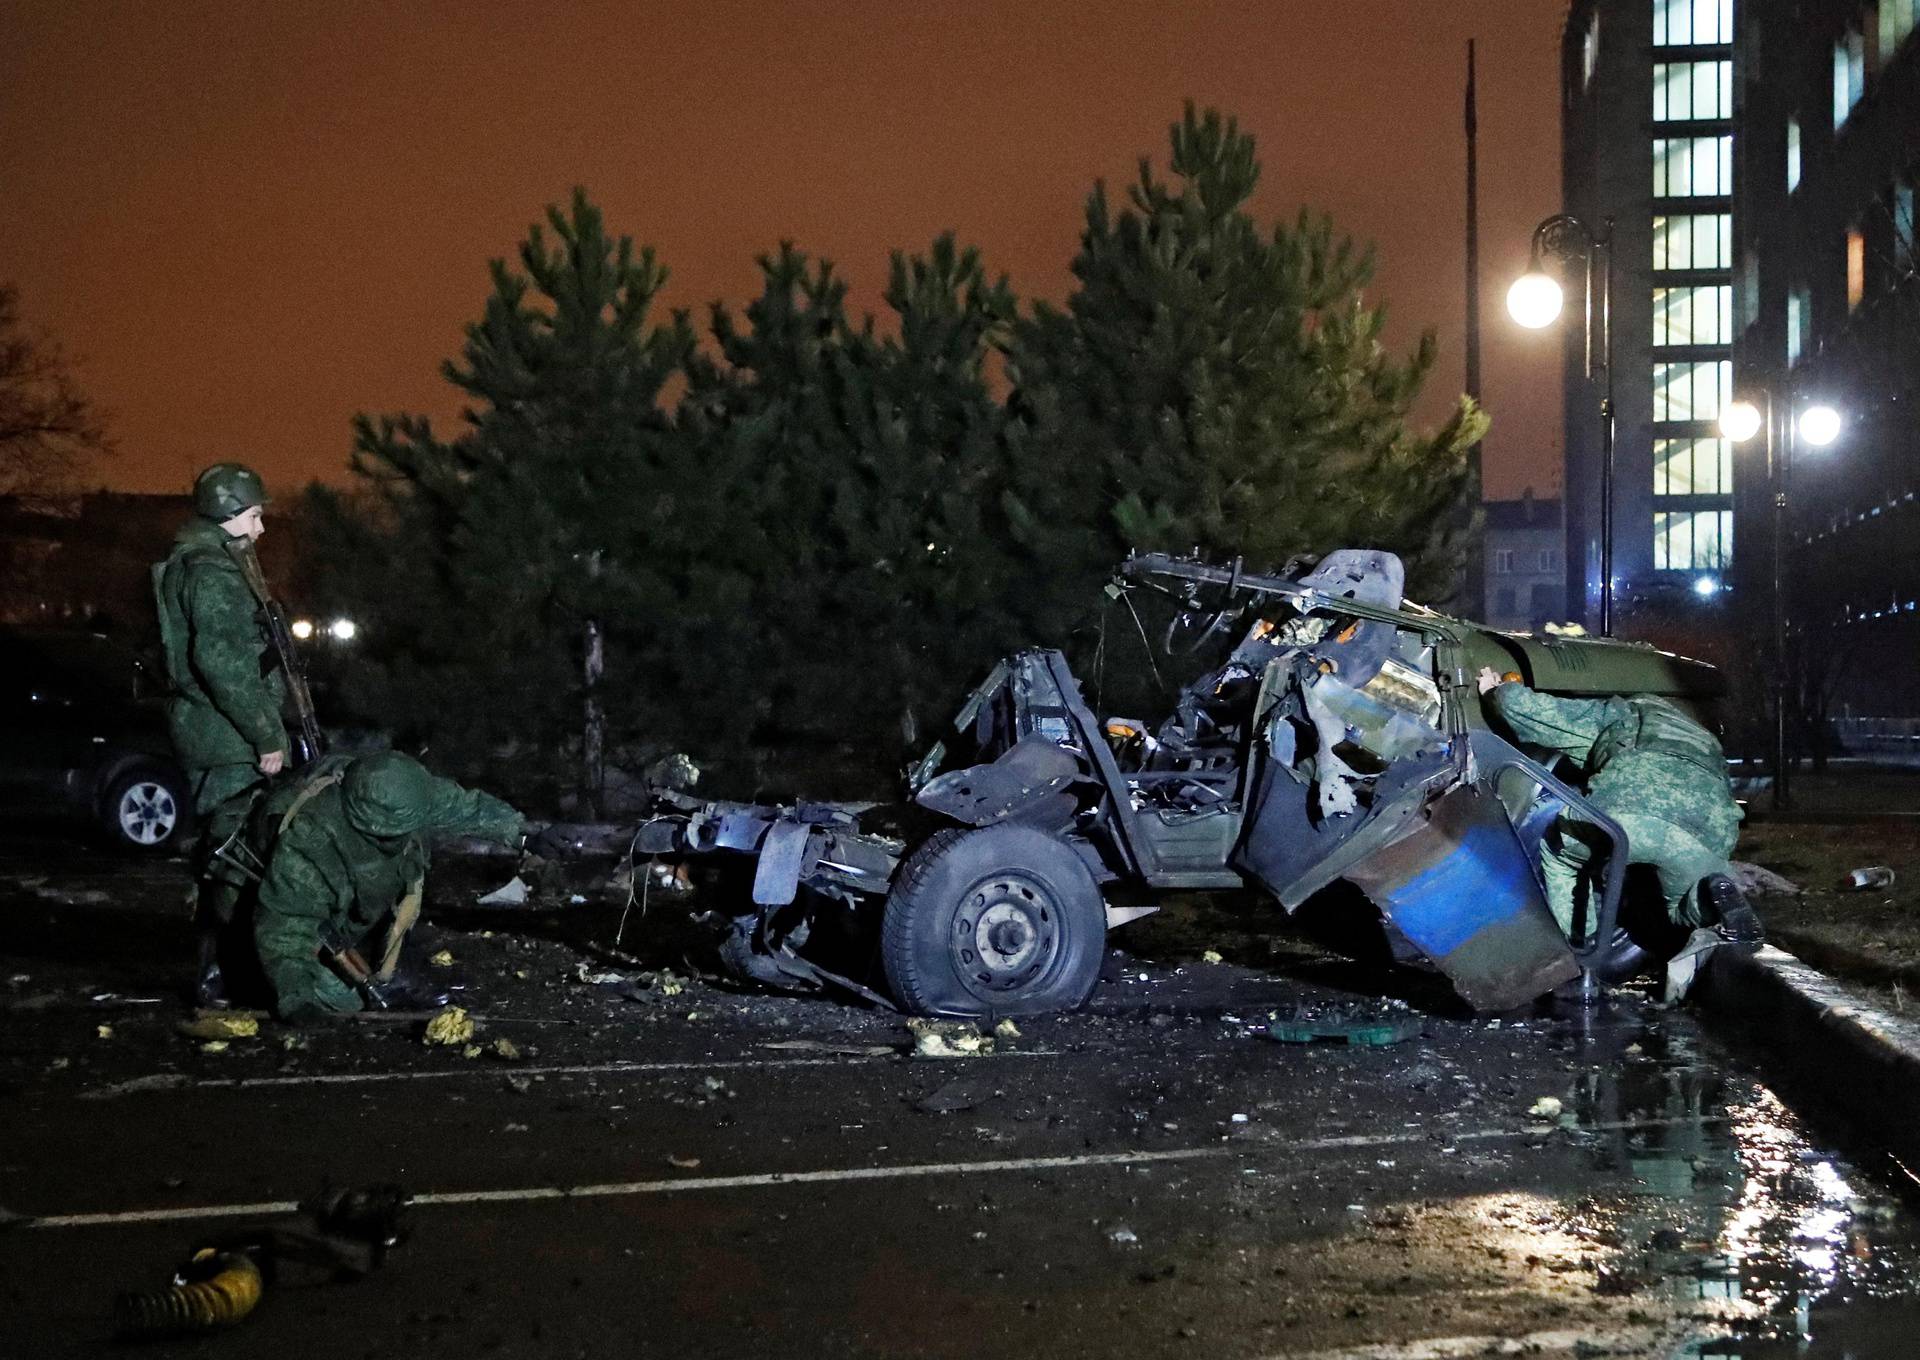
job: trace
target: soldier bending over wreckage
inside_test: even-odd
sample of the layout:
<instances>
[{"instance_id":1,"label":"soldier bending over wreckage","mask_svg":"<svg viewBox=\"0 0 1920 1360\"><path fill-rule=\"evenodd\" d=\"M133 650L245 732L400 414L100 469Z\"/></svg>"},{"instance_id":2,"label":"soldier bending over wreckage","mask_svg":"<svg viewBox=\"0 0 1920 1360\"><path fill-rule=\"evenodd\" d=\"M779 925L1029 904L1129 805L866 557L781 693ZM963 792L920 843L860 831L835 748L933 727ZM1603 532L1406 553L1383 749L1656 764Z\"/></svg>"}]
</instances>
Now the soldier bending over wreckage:
<instances>
[{"instance_id":1,"label":"soldier bending over wreckage","mask_svg":"<svg viewBox=\"0 0 1920 1360\"><path fill-rule=\"evenodd\" d=\"M1621 826L1628 838L1630 862L1655 868L1670 921L1686 929L1709 927L1730 941L1753 942L1763 938L1761 923L1732 880L1729 861L1742 815L1730 792L1722 746L1712 734L1665 699L1650 694L1582 699L1549 696L1483 668L1477 677L1487 713L1521 742L1563 757L1578 769L1577 780L1593 803ZM1592 824L1566 814L1549 830L1543 844L1542 868L1548 903L1563 930L1572 933L1577 903L1595 890L1606 840Z\"/></svg>"},{"instance_id":2,"label":"soldier bending over wreckage","mask_svg":"<svg viewBox=\"0 0 1920 1360\"><path fill-rule=\"evenodd\" d=\"M433 774L409 755L388 751L355 758L326 757L261 800L244 838L247 867L258 876L252 934L274 1009L283 1019L303 1021L361 1010L370 1002L370 988L392 979L406 933L418 918L428 863L427 834L469 835L519 849L527 839L523 815L500 799ZM384 920L389 925L377 964L361 963L357 948Z\"/></svg>"}]
</instances>

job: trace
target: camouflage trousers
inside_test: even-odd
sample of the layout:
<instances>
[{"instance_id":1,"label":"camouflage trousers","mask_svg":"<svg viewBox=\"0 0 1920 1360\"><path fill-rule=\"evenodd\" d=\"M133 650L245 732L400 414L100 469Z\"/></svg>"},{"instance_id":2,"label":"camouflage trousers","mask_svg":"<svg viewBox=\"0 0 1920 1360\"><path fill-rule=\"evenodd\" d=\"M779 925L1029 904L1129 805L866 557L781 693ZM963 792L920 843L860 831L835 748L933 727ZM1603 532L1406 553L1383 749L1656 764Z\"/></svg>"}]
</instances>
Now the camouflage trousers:
<instances>
[{"instance_id":1,"label":"camouflage trousers","mask_svg":"<svg viewBox=\"0 0 1920 1360\"><path fill-rule=\"evenodd\" d=\"M1706 924L1699 902L1698 886L1703 878L1729 872L1728 857L1734 846L1736 832L1700 834L1664 819L1625 809L1603 808L1622 827L1628 839L1629 863L1649 865L1655 869L1670 921L1689 930ZM1599 900L1605 863L1612 842L1592 823L1562 816L1544 837L1542 866L1548 903L1560 927L1571 936L1578 913L1585 933L1592 918L1585 909Z\"/></svg>"},{"instance_id":2,"label":"camouflage trousers","mask_svg":"<svg viewBox=\"0 0 1920 1360\"><path fill-rule=\"evenodd\" d=\"M265 779L254 765L229 764L203 768L189 773L195 813L201 832L195 855L197 918L204 929L231 922L240 897L251 880L238 867L215 852L236 839L236 834L243 828Z\"/></svg>"}]
</instances>

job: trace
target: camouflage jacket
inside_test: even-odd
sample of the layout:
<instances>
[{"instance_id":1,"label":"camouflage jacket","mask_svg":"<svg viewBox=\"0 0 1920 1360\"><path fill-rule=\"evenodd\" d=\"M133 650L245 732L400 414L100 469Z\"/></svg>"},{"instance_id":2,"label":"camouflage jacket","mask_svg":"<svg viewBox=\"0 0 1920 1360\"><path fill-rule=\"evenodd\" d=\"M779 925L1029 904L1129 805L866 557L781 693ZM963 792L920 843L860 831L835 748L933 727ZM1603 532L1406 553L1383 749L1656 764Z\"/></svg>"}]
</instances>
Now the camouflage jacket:
<instances>
[{"instance_id":1,"label":"camouflage jacket","mask_svg":"<svg viewBox=\"0 0 1920 1360\"><path fill-rule=\"evenodd\" d=\"M281 714L285 682L277 669L263 674L271 645L260 605L229 545L230 537L218 525L196 517L180 529L169 557L153 569L154 590L167 671L173 692L168 707L169 729L181 763L194 769L226 764L254 764L260 756L288 747Z\"/></svg>"},{"instance_id":2,"label":"camouflage jacket","mask_svg":"<svg viewBox=\"0 0 1920 1360\"><path fill-rule=\"evenodd\" d=\"M359 1010L360 998L319 959L321 945L355 945L423 878L429 863L427 837L432 833L474 836L513 846L525 830L522 815L502 800L443 778L433 777L422 831L396 836L373 836L355 826L345 813L339 780L348 761L334 756L307 768L298 779L275 790L257 811L248 839L256 856L264 865L254 918L255 946L283 1018Z\"/></svg>"},{"instance_id":3,"label":"camouflage jacket","mask_svg":"<svg viewBox=\"0 0 1920 1360\"><path fill-rule=\"evenodd\" d=\"M1564 756L1580 769L1580 781L1598 806L1610 812L1625 810L1671 822L1711 841L1721 839L1742 817L1730 791L1723 749L1714 735L1670 702L1655 695L1579 699L1554 697L1509 681L1486 695L1486 708L1520 741Z\"/></svg>"}]
</instances>

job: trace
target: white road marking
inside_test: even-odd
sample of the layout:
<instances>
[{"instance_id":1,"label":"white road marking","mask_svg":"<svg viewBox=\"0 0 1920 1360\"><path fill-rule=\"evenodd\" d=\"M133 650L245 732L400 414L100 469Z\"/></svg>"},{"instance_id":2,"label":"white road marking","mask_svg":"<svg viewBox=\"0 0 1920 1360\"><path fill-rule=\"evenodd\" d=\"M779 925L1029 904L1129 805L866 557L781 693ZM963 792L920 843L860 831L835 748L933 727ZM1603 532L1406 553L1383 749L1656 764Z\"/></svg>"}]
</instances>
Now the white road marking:
<instances>
[{"instance_id":1,"label":"white road marking","mask_svg":"<svg viewBox=\"0 0 1920 1360\"><path fill-rule=\"evenodd\" d=\"M419 1207L616 1197L835 1182L887 1180L919 1177L1065 1169L1181 1161L1237 1155L1242 1149L1227 1143L1194 1148L1081 1155L748 1174L735 1176L694 1177L562 1187L537 1187L416 1194L410 1202ZM66 1228L291 1214L299 1209L297 1202L285 1201L36 1217L19 1222L19 1227Z\"/></svg>"},{"instance_id":2,"label":"white road marking","mask_svg":"<svg viewBox=\"0 0 1920 1360\"><path fill-rule=\"evenodd\" d=\"M921 1177L1057 1170L1253 1156L1268 1145L1224 1141L1199 1147L962 1162L948 1162L661 1179L572 1186L540 1186L487 1190L431 1192L413 1196L411 1203L425 1207L618 1197L840 1182L878 1181ZM16 1226L39 1228L76 1228L245 1217L283 1216L299 1210L295 1201L261 1202L10 1218ZM1437 1129L1292 1141L1284 1145L1289 1153L1407 1145L1439 1137L1458 1141L1530 1138L1545 1132L1537 1128L1452 1131ZM1727 1121L1716 1118L1608 1122L1582 1127L1589 1132L1623 1131L1683 1125L1694 1127Z\"/></svg>"},{"instance_id":3,"label":"white road marking","mask_svg":"<svg viewBox=\"0 0 1920 1360\"><path fill-rule=\"evenodd\" d=\"M871 1065L894 1062L900 1056L842 1056L811 1058L768 1058L640 1062L620 1061L590 1064L514 1065L475 1061L456 1068L335 1073L293 1074L252 1078L197 1078L182 1074L151 1075L82 1091L78 1099L105 1100L133 1095L208 1090L245 1090L316 1086L328 1086L506 1076L639 1075L693 1071L751 1070ZM1009 1051L966 1060L976 1062L1059 1056L1054 1050Z\"/></svg>"}]
</instances>

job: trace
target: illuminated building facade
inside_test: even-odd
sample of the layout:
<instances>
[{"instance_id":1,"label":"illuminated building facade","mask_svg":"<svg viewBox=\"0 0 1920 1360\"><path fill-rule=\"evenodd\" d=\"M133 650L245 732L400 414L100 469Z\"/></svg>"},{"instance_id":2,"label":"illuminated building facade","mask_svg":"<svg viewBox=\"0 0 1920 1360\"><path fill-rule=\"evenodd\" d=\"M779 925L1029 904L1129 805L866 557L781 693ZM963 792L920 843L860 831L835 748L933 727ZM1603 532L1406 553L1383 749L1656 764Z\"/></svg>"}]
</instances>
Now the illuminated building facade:
<instances>
[{"instance_id":1,"label":"illuminated building facade","mask_svg":"<svg viewBox=\"0 0 1920 1360\"><path fill-rule=\"evenodd\" d=\"M1848 738L1886 720L1904 721L1920 745L1920 436L1914 416L1920 389L1920 277L1916 273L1915 202L1920 175L1920 4L1912 0L1742 0L1736 70L1741 129L1735 164L1737 187L1736 383L1745 394L1771 394L1777 410L1826 403L1842 413L1841 436L1826 449L1792 443L1784 576L1789 607L1788 657L1803 684L1824 687L1818 706ZM1743 598L1770 590L1771 554L1742 555L1739 572ZM1760 514L1769 488L1757 477L1742 485L1742 515L1765 538Z\"/></svg>"},{"instance_id":2,"label":"illuminated building facade","mask_svg":"<svg viewBox=\"0 0 1920 1360\"><path fill-rule=\"evenodd\" d=\"M1613 280L1611 316L1615 435L1613 567L1616 631L1632 636L1637 602L1655 596L1718 602L1722 578L1732 565L1736 536L1735 457L1715 424L1733 389L1735 172L1734 0L1576 0L1569 8L1562 50L1564 207L1600 231L1610 218ZM1570 277L1565 394L1565 496L1567 600L1570 612L1592 626L1598 619L1600 597L1602 418L1600 274L1595 272L1593 377L1588 378L1580 330L1578 278Z\"/></svg>"}]
</instances>

